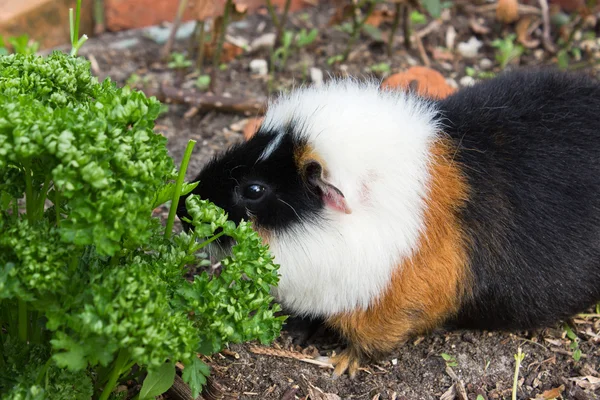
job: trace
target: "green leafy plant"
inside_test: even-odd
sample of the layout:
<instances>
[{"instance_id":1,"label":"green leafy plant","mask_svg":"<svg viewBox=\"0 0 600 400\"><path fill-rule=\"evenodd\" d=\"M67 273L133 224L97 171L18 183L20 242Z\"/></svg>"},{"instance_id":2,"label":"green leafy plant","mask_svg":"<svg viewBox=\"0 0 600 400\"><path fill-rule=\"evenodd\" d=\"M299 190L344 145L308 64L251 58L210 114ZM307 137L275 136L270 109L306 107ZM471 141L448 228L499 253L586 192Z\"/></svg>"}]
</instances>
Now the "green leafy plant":
<instances>
[{"instance_id":1,"label":"green leafy plant","mask_svg":"<svg viewBox=\"0 0 600 400\"><path fill-rule=\"evenodd\" d=\"M180 196L190 192L196 186L183 181L194 144L191 140L178 171L168 154L164 137L152 131L162 104L128 87L118 88L109 78L100 83L91 73L88 60L57 52L46 57L19 54L0 56L0 390L1 398L108 399L119 384L133 379L142 384L139 398L150 398L162 393L173 383L176 361L185 365L183 377L197 397L210 371L197 354L211 355L228 344L251 340L267 343L278 335L283 319L274 315L280 310L270 295L270 288L278 284L277 266L249 222L232 223L222 209L194 195L186 199L194 231L172 233ZM221 260L223 271L216 276L209 273L205 247L223 235L235 240L231 255ZM151 212L169 201L171 206L165 227ZM201 271L191 281L186 278L189 264Z\"/></svg>"},{"instance_id":2,"label":"green leafy plant","mask_svg":"<svg viewBox=\"0 0 600 400\"><path fill-rule=\"evenodd\" d=\"M16 37L10 37L5 40L1 35L0 38L0 55L7 55L12 52L12 53L23 54L34 54L38 51L39 47L39 42L31 40L28 35L24 34ZM12 48L12 51L9 50L8 43Z\"/></svg>"},{"instance_id":3,"label":"green leafy plant","mask_svg":"<svg viewBox=\"0 0 600 400\"><path fill-rule=\"evenodd\" d=\"M417 10L413 10L410 14L410 19L412 23L419 24L424 24L426 21L426 16L418 11Z\"/></svg>"},{"instance_id":4,"label":"green leafy plant","mask_svg":"<svg viewBox=\"0 0 600 400\"><path fill-rule=\"evenodd\" d=\"M490 79L495 77L496 75L494 72L490 71L478 71L474 68L466 65L465 70L466 75L470 76L477 79Z\"/></svg>"},{"instance_id":5,"label":"green leafy plant","mask_svg":"<svg viewBox=\"0 0 600 400\"><path fill-rule=\"evenodd\" d=\"M171 55L171 61L166 65L170 68L175 69L182 69L190 67L192 65L192 61L188 59L187 58L185 54L177 52L173 52Z\"/></svg>"},{"instance_id":6,"label":"green leafy plant","mask_svg":"<svg viewBox=\"0 0 600 400\"><path fill-rule=\"evenodd\" d=\"M454 367L458 366L458 363L455 357L446 353L442 353L441 356L444 360L446 364L447 367Z\"/></svg>"},{"instance_id":7,"label":"green leafy plant","mask_svg":"<svg viewBox=\"0 0 600 400\"><path fill-rule=\"evenodd\" d=\"M281 42L281 46L275 49L274 50L271 55L271 70L273 71L275 65L277 64L279 69L283 69L287 63L288 58L294 50L298 50L311 44L316 40L318 33L317 29L314 28L309 31L303 29L296 34L292 31L285 31L282 36Z\"/></svg>"},{"instance_id":8,"label":"green leafy plant","mask_svg":"<svg viewBox=\"0 0 600 400\"><path fill-rule=\"evenodd\" d=\"M390 72L391 71L391 67L389 63L383 62L381 63L375 64L369 67L369 70L373 72L386 74Z\"/></svg>"},{"instance_id":9,"label":"green leafy plant","mask_svg":"<svg viewBox=\"0 0 600 400\"><path fill-rule=\"evenodd\" d=\"M519 57L523 54L524 50L523 46L515 43L516 34L511 34L506 37L502 39L496 39L492 42L492 46L497 49L496 55L495 56L496 60L500 65L501 69L504 69L510 62Z\"/></svg>"},{"instance_id":10,"label":"green leafy plant","mask_svg":"<svg viewBox=\"0 0 600 400\"><path fill-rule=\"evenodd\" d=\"M210 85L211 79L210 75L209 75L203 74L205 75L201 75L196 79L195 84L195 86L201 90L206 90L208 89Z\"/></svg>"},{"instance_id":11,"label":"green leafy plant","mask_svg":"<svg viewBox=\"0 0 600 400\"><path fill-rule=\"evenodd\" d=\"M567 324L565 324L564 327L565 332L567 337L570 341L570 343L569 347L572 352L572 357L575 361L579 361L581 358L582 353L580 348L579 347L579 340L580 340L571 327Z\"/></svg>"}]
</instances>

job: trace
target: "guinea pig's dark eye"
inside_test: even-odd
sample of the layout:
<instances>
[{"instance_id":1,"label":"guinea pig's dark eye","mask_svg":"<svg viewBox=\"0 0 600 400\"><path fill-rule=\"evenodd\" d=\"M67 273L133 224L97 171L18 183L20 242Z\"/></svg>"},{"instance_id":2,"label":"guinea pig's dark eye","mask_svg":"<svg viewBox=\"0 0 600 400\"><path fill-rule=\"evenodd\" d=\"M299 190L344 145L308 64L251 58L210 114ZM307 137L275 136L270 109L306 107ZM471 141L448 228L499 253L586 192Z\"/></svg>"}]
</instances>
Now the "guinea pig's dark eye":
<instances>
[{"instance_id":1,"label":"guinea pig's dark eye","mask_svg":"<svg viewBox=\"0 0 600 400\"><path fill-rule=\"evenodd\" d=\"M242 195L246 198L250 200L258 200L262 197L263 197L266 192L266 188L263 186L259 184L251 184L246 186L243 190Z\"/></svg>"}]
</instances>

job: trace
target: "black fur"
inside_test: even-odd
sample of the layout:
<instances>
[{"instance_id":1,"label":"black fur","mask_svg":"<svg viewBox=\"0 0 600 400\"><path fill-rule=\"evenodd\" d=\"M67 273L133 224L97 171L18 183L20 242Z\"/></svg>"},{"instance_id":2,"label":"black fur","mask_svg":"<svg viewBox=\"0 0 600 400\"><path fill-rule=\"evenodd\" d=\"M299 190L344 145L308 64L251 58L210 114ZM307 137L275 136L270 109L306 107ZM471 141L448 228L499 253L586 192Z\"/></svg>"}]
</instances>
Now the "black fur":
<instances>
[{"instance_id":1,"label":"black fur","mask_svg":"<svg viewBox=\"0 0 600 400\"><path fill-rule=\"evenodd\" d=\"M307 144L295 135L286 134L274 152L264 160L257 161L266 145L276 136L277 132L266 132L262 131L253 136L248 142L239 144L216 156L206 165L194 180L201 182L192 192L226 210L231 220L238 223L242 220L250 220L250 215L255 216L254 221L256 227L275 231L288 229L305 219L316 218L318 213L323 207L321 198L314 192L306 190L294 160L295 151ZM252 183L257 183L266 187L267 194L259 201L251 201L241 195L245 186ZM189 217L185 207L185 199L183 199L178 210L178 217ZM294 129L293 125L287 129Z\"/></svg>"},{"instance_id":2,"label":"black fur","mask_svg":"<svg viewBox=\"0 0 600 400\"><path fill-rule=\"evenodd\" d=\"M466 207L459 212L463 228L470 240L470 266L474 275L474 298L467 303L450 325L466 328L497 329L527 329L541 327L569 317L600 300L600 84L586 77L545 70L511 72L461 91L439 102L445 130L459 147L454 159L461 167L470 188L470 196Z\"/></svg>"}]
</instances>

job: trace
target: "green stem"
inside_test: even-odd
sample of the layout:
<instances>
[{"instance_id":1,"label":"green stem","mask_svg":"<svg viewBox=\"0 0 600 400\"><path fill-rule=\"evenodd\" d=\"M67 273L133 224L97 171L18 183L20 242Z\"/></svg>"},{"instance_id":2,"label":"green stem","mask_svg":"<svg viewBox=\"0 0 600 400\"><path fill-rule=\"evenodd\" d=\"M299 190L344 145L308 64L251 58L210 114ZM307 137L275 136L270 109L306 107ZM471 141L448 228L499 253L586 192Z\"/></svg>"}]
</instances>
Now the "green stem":
<instances>
[{"instance_id":1,"label":"green stem","mask_svg":"<svg viewBox=\"0 0 600 400\"><path fill-rule=\"evenodd\" d=\"M37 212L36 219L40 219L43 215L44 207L47 196L49 184L51 179L50 175L47 175L46 177L40 193L36 200L36 208Z\"/></svg>"},{"instance_id":2,"label":"green stem","mask_svg":"<svg viewBox=\"0 0 600 400\"><path fill-rule=\"evenodd\" d=\"M28 328L28 320L27 303L22 300L18 300L18 336L21 341L27 342L28 336L27 338Z\"/></svg>"},{"instance_id":3,"label":"green stem","mask_svg":"<svg viewBox=\"0 0 600 400\"><path fill-rule=\"evenodd\" d=\"M52 357L50 357L46 362L43 367L40 371L36 379L35 385L40 385L47 372L48 368L49 368L52 361Z\"/></svg>"},{"instance_id":4,"label":"green stem","mask_svg":"<svg viewBox=\"0 0 600 400\"><path fill-rule=\"evenodd\" d=\"M77 0L76 4L75 17L75 19L74 38L78 41L79 36L80 18L81 0Z\"/></svg>"},{"instance_id":5,"label":"green stem","mask_svg":"<svg viewBox=\"0 0 600 400\"><path fill-rule=\"evenodd\" d=\"M8 308L7 309L7 315L9 335L13 338L18 337L18 311L16 311L17 315L15 317L15 309L13 305L12 307Z\"/></svg>"},{"instance_id":6,"label":"green stem","mask_svg":"<svg viewBox=\"0 0 600 400\"><path fill-rule=\"evenodd\" d=\"M217 48L213 56L213 66L214 72L218 71L219 66L223 47L224 45L227 27L229 22L230 13L232 6L232 0L227 0L221 24L221 29L219 33L219 36L217 40Z\"/></svg>"},{"instance_id":7,"label":"green stem","mask_svg":"<svg viewBox=\"0 0 600 400\"><path fill-rule=\"evenodd\" d=\"M56 220L56 227L60 226L60 193L55 184L54 189L55 194L54 199L55 212Z\"/></svg>"},{"instance_id":8,"label":"green stem","mask_svg":"<svg viewBox=\"0 0 600 400\"><path fill-rule=\"evenodd\" d=\"M28 317L29 321L30 337L32 343L39 343L40 337L40 331L37 326L37 321L39 317L39 311L35 310L30 312Z\"/></svg>"},{"instance_id":9,"label":"green stem","mask_svg":"<svg viewBox=\"0 0 600 400\"><path fill-rule=\"evenodd\" d=\"M2 330L0 328L0 370L4 370L6 362L4 358L4 339L2 334Z\"/></svg>"},{"instance_id":10,"label":"green stem","mask_svg":"<svg viewBox=\"0 0 600 400\"><path fill-rule=\"evenodd\" d=\"M18 220L19 214L18 203L18 199L15 198L14 197L12 207L13 205L13 213L12 218L13 216L13 222L15 222Z\"/></svg>"},{"instance_id":11,"label":"green stem","mask_svg":"<svg viewBox=\"0 0 600 400\"><path fill-rule=\"evenodd\" d=\"M412 30L411 26L410 7L407 3L402 6L403 10L403 22L404 40L404 44L407 50L411 48L411 30Z\"/></svg>"},{"instance_id":12,"label":"green stem","mask_svg":"<svg viewBox=\"0 0 600 400\"><path fill-rule=\"evenodd\" d=\"M388 57L392 57L393 47L393 43L396 32L399 25L401 10L402 10L401 5L400 3L396 3L395 6L395 10L393 24L390 31L388 42L388 47L387 49Z\"/></svg>"},{"instance_id":13,"label":"green stem","mask_svg":"<svg viewBox=\"0 0 600 400\"><path fill-rule=\"evenodd\" d=\"M33 206L35 202L34 200L34 196L32 184L31 169L24 165L24 170L26 189L26 209L27 217L29 222L33 222L34 214Z\"/></svg>"},{"instance_id":14,"label":"green stem","mask_svg":"<svg viewBox=\"0 0 600 400\"><path fill-rule=\"evenodd\" d=\"M266 0L266 2L267 8L273 23L276 27L276 31L279 32L279 21L276 14L273 6L271 0ZM277 36L275 42L276 44L277 42Z\"/></svg>"},{"instance_id":15,"label":"green stem","mask_svg":"<svg viewBox=\"0 0 600 400\"><path fill-rule=\"evenodd\" d=\"M197 248L198 250L202 248L211 243L219 238L224 235L224 232L220 232L219 234L215 235L209 239L201 243Z\"/></svg>"},{"instance_id":16,"label":"green stem","mask_svg":"<svg viewBox=\"0 0 600 400\"><path fill-rule=\"evenodd\" d=\"M196 21L199 28L197 44L196 67L199 74L202 74L204 60L204 56L205 28L205 20Z\"/></svg>"},{"instance_id":17,"label":"green stem","mask_svg":"<svg viewBox=\"0 0 600 400\"><path fill-rule=\"evenodd\" d=\"M281 43L282 37L287 20L291 3L291 0L286 0L286 2L284 6L284 10L281 16L281 18L277 27L276 35L276 39L274 44L274 48L275 48L279 47Z\"/></svg>"},{"instance_id":18,"label":"green stem","mask_svg":"<svg viewBox=\"0 0 600 400\"><path fill-rule=\"evenodd\" d=\"M518 379L520 366L524 356L522 352L522 350L519 346L517 354L515 357L516 362L514 376L513 381L512 396L512 400L516 400L517 398L517 393Z\"/></svg>"},{"instance_id":19,"label":"green stem","mask_svg":"<svg viewBox=\"0 0 600 400\"><path fill-rule=\"evenodd\" d=\"M115 362L113 368L110 373L108 381L104 387L103 391L98 400L107 400L110 395L115 387L120 376L123 368L125 364L127 364L129 357L128 351L121 349Z\"/></svg>"},{"instance_id":20,"label":"green stem","mask_svg":"<svg viewBox=\"0 0 600 400\"><path fill-rule=\"evenodd\" d=\"M173 227L176 213L179 201L181 191L184 181L188 165L191 158L191 155L196 142L195 140L189 140L182 160L176 183L175 189L172 200L166 225L164 237L168 240L171 236Z\"/></svg>"}]
</instances>

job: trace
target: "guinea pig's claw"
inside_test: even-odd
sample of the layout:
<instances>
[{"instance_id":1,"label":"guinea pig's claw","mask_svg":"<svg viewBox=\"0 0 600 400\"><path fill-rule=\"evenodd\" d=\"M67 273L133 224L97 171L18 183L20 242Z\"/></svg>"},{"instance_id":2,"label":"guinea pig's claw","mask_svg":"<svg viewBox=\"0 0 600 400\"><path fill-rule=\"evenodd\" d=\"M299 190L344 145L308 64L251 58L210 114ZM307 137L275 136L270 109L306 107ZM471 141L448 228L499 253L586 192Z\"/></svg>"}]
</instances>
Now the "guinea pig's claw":
<instances>
[{"instance_id":1,"label":"guinea pig's claw","mask_svg":"<svg viewBox=\"0 0 600 400\"><path fill-rule=\"evenodd\" d=\"M341 376L347 372L350 378L354 379L360 367L360 356L356 352L348 348L343 350L341 353L330 358L330 361L334 366L333 378L336 379Z\"/></svg>"}]
</instances>

